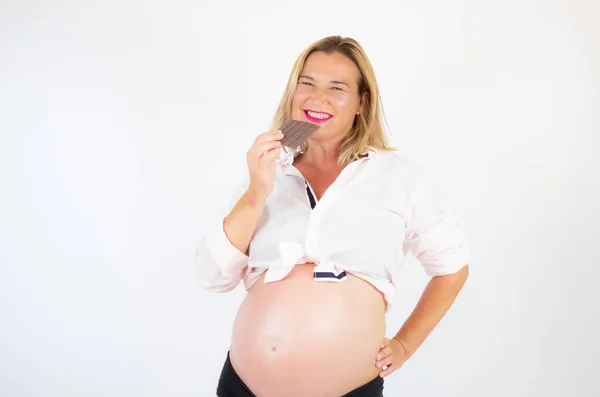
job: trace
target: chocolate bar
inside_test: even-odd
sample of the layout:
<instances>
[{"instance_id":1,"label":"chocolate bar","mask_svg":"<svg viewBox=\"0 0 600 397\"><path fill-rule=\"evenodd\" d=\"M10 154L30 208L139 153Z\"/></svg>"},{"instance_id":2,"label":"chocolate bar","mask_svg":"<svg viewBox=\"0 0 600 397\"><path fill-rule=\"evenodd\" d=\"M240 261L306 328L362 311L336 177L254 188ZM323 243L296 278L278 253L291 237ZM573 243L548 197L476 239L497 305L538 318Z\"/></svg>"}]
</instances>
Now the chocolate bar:
<instances>
[{"instance_id":1,"label":"chocolate bar","mask_svg":"<svg viewBox=\"0 0 600 397\"><path fill-rule=\"evenodd\" d=\"M319 126L311 123L297 120L289 120L279 129L284 133L284 137L281 141L282 145L289 147L295 150L311 136L319 127Z\"/></svg>"}]
</instances>

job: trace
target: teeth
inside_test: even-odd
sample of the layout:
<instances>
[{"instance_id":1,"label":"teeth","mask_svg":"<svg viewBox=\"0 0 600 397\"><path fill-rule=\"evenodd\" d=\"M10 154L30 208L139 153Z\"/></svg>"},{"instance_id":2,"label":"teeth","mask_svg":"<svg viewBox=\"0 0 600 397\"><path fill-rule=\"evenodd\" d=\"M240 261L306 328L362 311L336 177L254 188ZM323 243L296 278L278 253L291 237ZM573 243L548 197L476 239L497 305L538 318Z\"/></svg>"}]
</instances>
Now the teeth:
<instances>
[{"instance_id":1,"label":"teeth","mask_svg":"<svg viewBox=\"0 0 600 397\"><path fill-rule=\"evenodd\" d=\"M312 117L319 119L327 119L331 117L331 116L325 114L319 113L315 113L310 111L306 112Z\"/></svg>"}]
</instances>

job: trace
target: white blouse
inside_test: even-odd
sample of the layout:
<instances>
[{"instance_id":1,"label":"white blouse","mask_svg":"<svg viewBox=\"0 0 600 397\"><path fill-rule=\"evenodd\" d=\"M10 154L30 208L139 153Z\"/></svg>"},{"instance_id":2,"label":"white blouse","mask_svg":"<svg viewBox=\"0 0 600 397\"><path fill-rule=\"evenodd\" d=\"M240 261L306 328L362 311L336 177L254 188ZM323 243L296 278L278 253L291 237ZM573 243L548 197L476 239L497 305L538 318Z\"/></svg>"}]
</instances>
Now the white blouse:
<instances>
[{"instance_id":1,"label":"white blouse","mask_svg":"<svg viewBox=\"0 0 600 397\"><path fill-rule=\"evenodd\" d=\"M383 293L389 309L406 255L410 252L419 260L428 275L435 276L455 273L467 264L470 250L469 245L455 215L447 203L438 184L433 183L423 168L396 151L390 152L372 150L364 153L365 157L348 164L312 209L307 189L308 183L293 163L296 152L282 152L277 167L274 188L268 197L252 238L247 256L232 245L224 232L222 220L200 239L195 258L196 273L205 289L217 292L225 292L233 289L243 278L245 290L249 290L265 271L264 283L275 282L284 278L296 264L313 262L317 265L314 270L315 281L344 282L347 272L368 282ZM231 197L227 210L227 214L248 188L249 180L247 176Z\"/></svg>"}]
</instances>

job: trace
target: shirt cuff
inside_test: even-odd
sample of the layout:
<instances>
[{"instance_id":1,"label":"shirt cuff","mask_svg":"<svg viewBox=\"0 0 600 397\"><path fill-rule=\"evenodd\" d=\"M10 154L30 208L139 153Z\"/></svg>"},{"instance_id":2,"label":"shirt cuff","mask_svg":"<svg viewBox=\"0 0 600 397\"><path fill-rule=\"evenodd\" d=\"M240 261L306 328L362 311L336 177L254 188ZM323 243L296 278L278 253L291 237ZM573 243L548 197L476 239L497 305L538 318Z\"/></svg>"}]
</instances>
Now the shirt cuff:
<instances>
[{"instance_id":1,"label":"shirt cuff","mask_svg":"<svg viewBox=\"0 0 600 397\"><path fill-rule=\"evenodd\" d=\"M449 248L444 252L431 259L423 265L426 272L430 277L454 274L463 268L463 267L469 263L471 247L469 242L465 241L461 245Z\"/></svg>"},{"instance_id":2,"label":"shirt cuff","mask_svg":"<svg viewBox=\"0 0 600 397\"><path fill-rule=\"evenodd\" d=\"M240 251L231 243L226 234L223 227L223 221L207 236L206 244L210 254L213 259L218 265L221 271L222 277L231 277L238 273L248 264L248 256Z\"/></svg>"}]
</instances>

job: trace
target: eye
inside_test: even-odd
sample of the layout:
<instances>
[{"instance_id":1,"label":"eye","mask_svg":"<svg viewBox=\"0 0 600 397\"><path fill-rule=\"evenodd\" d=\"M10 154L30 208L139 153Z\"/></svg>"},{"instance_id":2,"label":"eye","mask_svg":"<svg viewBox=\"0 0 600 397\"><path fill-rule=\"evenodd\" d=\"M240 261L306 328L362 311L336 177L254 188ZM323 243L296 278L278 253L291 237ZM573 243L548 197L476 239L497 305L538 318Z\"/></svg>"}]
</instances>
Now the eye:
<instances>
[{"instance_id":1,"label":"eye","mask_svg":"<svg viewBox=\"0 0 600 397\"><path fill-rule=\"evenodd\" d=\"M301 84L309 86L313 86L313 84L309 82L305 81L302 81Z\"/></svg>"},{"instance_id":2,"label":"eye","mask_svg":"<svg viewBox=\"0 0 600 397\"><path fill-rule=\"evenodd\" d=\"M343 91L343 89L339 87L333 87L331 88L332 90Z\"/></svg>"}]
</instances>

